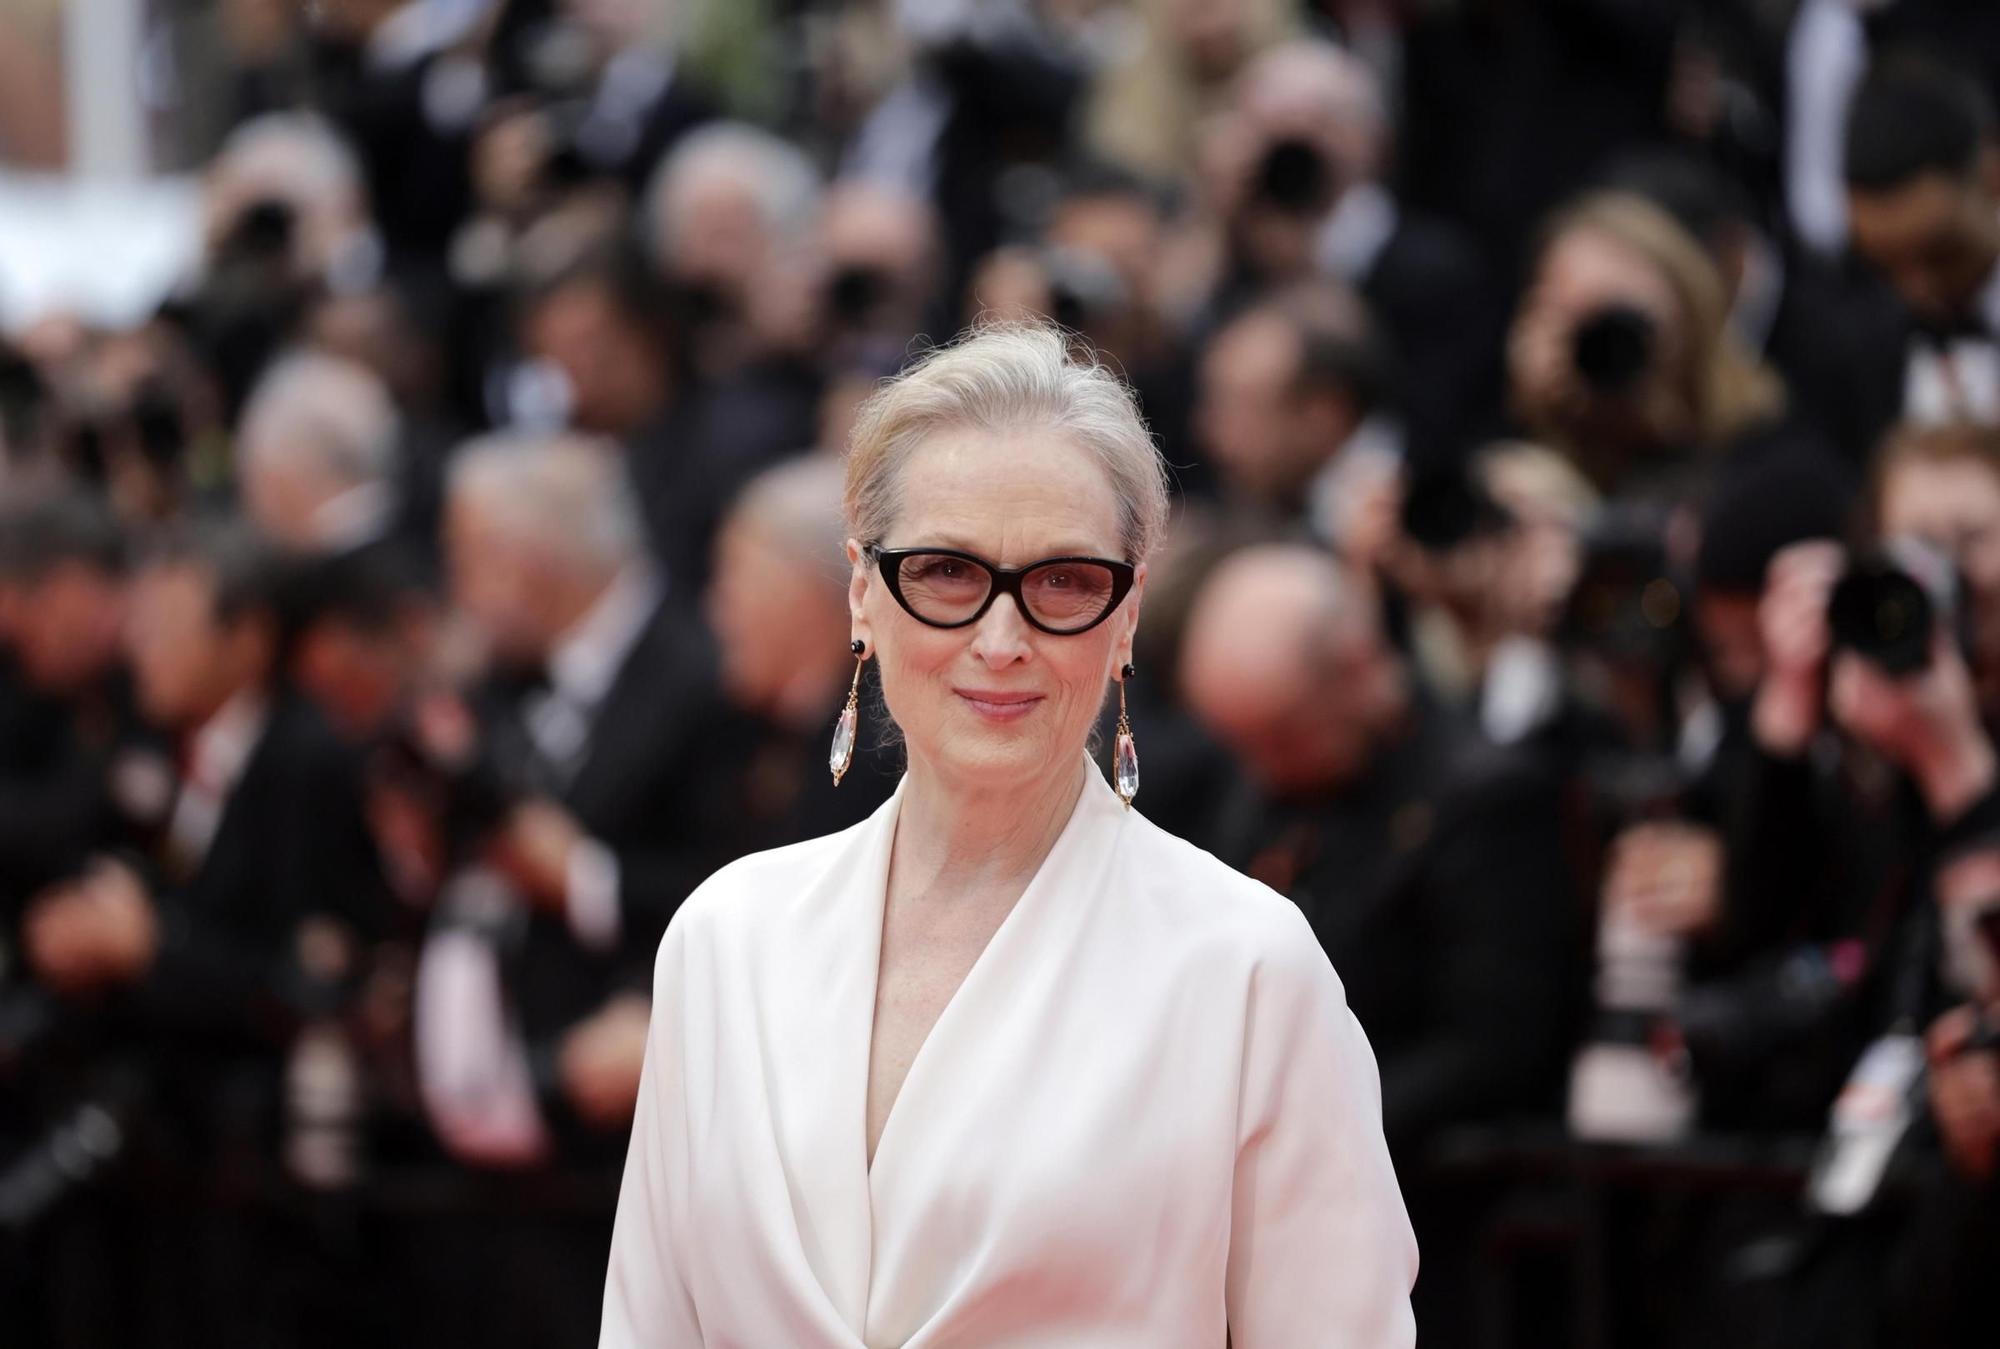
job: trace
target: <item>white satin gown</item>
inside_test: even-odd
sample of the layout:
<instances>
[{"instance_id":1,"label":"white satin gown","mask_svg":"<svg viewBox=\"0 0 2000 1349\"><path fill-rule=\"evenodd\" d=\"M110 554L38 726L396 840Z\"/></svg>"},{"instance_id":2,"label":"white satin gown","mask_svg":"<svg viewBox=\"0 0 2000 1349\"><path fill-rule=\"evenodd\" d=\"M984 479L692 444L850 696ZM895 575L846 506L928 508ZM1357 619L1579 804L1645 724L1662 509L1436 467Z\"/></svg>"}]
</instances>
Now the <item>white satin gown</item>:
<instances>
[{"instance_id":1,"label":"white satin gown","mask_svg":"<svg viewBox=\"0 0 2000 1349\"><path fill-rule=\"evenodd\" d=\"M1093 767L1073 815L1045 862L944 1010L911 1066L869 1165L864 1137L870 1048L887 874L902 790L869 819L842 833L738 860L705 883L678 912L659 950L645 1068L613 1238L600 1342L604 1349L1222 1349L1362 1349L1412 1345L1416 1247L1382 1135L1376 1063L1334 972L1295 904L1127 810Z\"/></svg>"}]
</instances>

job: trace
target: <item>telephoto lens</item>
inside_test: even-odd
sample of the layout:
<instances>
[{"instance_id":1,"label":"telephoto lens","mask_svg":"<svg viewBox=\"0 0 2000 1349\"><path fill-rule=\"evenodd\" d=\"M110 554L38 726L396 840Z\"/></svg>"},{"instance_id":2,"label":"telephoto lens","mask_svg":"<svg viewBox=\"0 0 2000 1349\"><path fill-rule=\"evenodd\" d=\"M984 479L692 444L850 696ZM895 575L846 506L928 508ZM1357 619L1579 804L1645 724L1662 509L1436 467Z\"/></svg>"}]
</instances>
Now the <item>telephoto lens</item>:
<instances>
[{"instance_id":1,"label":"telephoto lens","mask_svg":"<svg viewBox=\"0 0 2000 1349\"><path fill-rule=\"evenodd\" d=\"M1829 599L1827 618L1834 645L1854 651L1892 675L1911 675L1927 665L1938 610L1928 589L1908 570L1889 557L1857 559L1837 583Z\"/></svg>"},{"instance_id":2,"label":"telephoto lens","mask_svg":"<svg viewBox=\"0 0 2000 1349\"><path fill-rule=\"evenodd\" d=\"M1295 214L1315 215L1331 206L1336 182L1332 170L1316 147L1303 139L1289 138L1273 143L1258 166L1254 182L1254 194L1257 199L1280 210Z\"/></svg>"},{"instance_id":3,"label":"telephoto lens","mask_svg":"<svg viewBox=\"0 0 2000 1349\"><path fill-rule=\"evenodd\" d=\"M1653 320L1637 308L1613 303L1594 312L1577 325L1572 337L1572 356L1576 372L1593 392L1607 396L1623 395L1636 386L1652 362L1656 337Z\"/></svg>"}]
</instances>

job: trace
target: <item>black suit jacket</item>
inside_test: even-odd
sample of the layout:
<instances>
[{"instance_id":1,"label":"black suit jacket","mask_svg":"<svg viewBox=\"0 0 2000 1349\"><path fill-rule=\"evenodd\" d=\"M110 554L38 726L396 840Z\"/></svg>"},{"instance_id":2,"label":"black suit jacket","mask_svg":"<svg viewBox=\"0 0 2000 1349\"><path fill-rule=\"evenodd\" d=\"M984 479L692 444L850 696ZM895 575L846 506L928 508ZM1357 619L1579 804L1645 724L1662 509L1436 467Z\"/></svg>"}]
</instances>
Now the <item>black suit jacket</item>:
<instances>
[{"instance_id":1,"label":"black suit jacket","mask_svg":"<svg viewBox=\"0 0 2000 1349\"><path fill-rule=\"evenodd\" d=\"M1843 275L1805 256L1786 259L1784 285L1763 352L1786 381L1790 415L1820 432L1848 465L1858 471L1866 469L1880 440L1901 413L1912 326L1891 293L1872 275Z\"/></svg>"},{"instance_id":2,"label":"black suit jacket","mask_svg":"<svg viewBox=\"0 0 2000 1349\"><path fill-rule=\"evenodd\" d=\"M1327 799L1276 804L1241 796L1217 836L1222 856L1292 897L1304 911L1345 985L1348 1001L1375 1050L1381 1072L1384 1124L1393 1147L1406 1150L1440 1125L1556 1107L1579 1000L1575 905L1558 844L1553 782L1516 757L1479 742L1434 711L1421 711L1402 739L1381 752L1363 780Z\"/></svg>"},{"instance_id":3,"label":"black suit jacket","mask_svg":"<svg viewBox=\"0 0 2000 1349\"><path fill-rule=\"evenodd\" d=\"M705 586L711 569L715 534L730 502L756 472L813 444L816 434L817 388L799 370L773 367L748 372L685 392L657 421L630 438L628 470L656 556L680 594L691 604Z\"/></svg>"},{"instance_id":4,"label":"black suit jacket","mask_svg":"<svg viewBox=\"0 0 2000 1349\"><path fill-rule=\"evenodd\" d=\"M1396 364L1395 397L1405 425L1408 453L1421 466L1457 461L1481 439L1499 428L1501 395L1501 309L1476 249L1458 229L1441 221L1405 210L1400 213L1397 226L1357 287L1377 317L1391 345Z\"/></svg>"},{"instance_id":5,"label":"black suit jacket","mask_svg":"<svg viewBox=\"0 0 2000 1349\"><path fill-rule=\"evenodd\" d=\"M657 608L601 701L590 712L587 738L574 769L559 775L543 767L543 782L591 836L611 850L618 863L619 940L609 949L591 949L577 939L565 916L536 911L507 951L506 980L547 1105L558 1121L565 1115L556 1081L556 1060L564 1034L622 988L649 989L652 957L669 920L690 891L734 854L736 777L743 770L749 734L746 723L723 703L717 691L712 643L702 625L671 597ZM483 705L494 734L523 743L523 699L496 689Z\"/></svg>"},{"instance_id":6,"label":"black suit jacket","mask_svg":"<svg viewBox=\"0 0 2000 1349\"><path fill-rule=\"evenodd\" d=\"M295 693L278 694L261 737L227 799L215 835L193 875L161 893L161 940L155 963L136 995L146 1015L172 1034L241 1047L276 1048L285 1044L303 1007L316 996L299 974L294 945L301 921L314 916L332 919L363 942L388 930L390 899L365 813L358 761L309 702Z\"/></svg>"}]
</instances>

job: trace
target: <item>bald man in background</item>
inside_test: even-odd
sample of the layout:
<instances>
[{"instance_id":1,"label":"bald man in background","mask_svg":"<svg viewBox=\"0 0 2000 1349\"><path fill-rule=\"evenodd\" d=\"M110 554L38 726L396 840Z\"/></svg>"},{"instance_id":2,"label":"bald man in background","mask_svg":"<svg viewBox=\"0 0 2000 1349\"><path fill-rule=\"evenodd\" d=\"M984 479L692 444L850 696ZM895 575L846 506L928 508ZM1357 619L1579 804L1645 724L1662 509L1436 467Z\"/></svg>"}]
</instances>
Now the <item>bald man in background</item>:
<instances>
[{"instance_id":1,"label":"bald man in background","mask_svg":"<svg viewBox=\"0 0 2000 1349\"><path fill-rule=\"evenodd\" d=\"M1220 563L1196 596L1182 650L1181 686L1197 719L1237 757L1249 781L1226 804L1212 836L1219 854L1299 902L1332 960L1381 1063L1385 1127L1402 1167L1440 1125L1553 1111L1559 1103L1575 989L1572 895L1560 857L1554 789L1517 760L1475 738L1422 698L1397 652L1383 639L1374 594L1327 554L1303 545L1263 545L1240 551Z\"/></svg>"},{"instance_id":2,"label":"bald man in background","mask_svg":"<svg viewBox=\"0 0 2000 1349\"><path fill-rule=\"evenodd\" d=\"M1562 1100L1564 1073L1582 992L1574 905L1559 847L1555 791L1522 762L1483 742L1425 701L1397 652L1384 640L1374 591L1327 554L1309 546L1268 544L1235 552L1216 566L1195 597L1181 651L1181 689L1196 718L1235 755L1247 778L1225 799L1208 839L1218 855L1291 897L1302 909L1339 974L1380 1066L1384 1125L1426 1266L1415 1295L1418 1320L1438 1343L1469 1342L1475 1259L1493 1196L1435 1162L1432 1143L1443 1126L1552 1119Z\"/></svg>"}]
</instances>

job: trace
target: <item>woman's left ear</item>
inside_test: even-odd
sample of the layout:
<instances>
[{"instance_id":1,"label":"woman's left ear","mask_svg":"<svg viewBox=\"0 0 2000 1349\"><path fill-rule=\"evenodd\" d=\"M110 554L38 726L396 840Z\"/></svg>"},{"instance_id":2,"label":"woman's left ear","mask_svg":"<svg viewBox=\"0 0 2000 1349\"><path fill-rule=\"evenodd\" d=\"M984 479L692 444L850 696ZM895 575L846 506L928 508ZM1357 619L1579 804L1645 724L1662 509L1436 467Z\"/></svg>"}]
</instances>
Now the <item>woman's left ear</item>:
<instances>
[{"instance_id":1,"label":"woman's left ear","mask_svg":"<svg viewBox=\"0 0 2000 1349\"><path fill-rule=\"evenodd\" d=\"M1116 664L1120 670L1133 663L1133 650L1137 626L1139 621L1148 567L1143 563L1136 569L1133 588L1126 598L1121 617L1122 631L1115 650Z\"/></svg>"}]
</instances>

